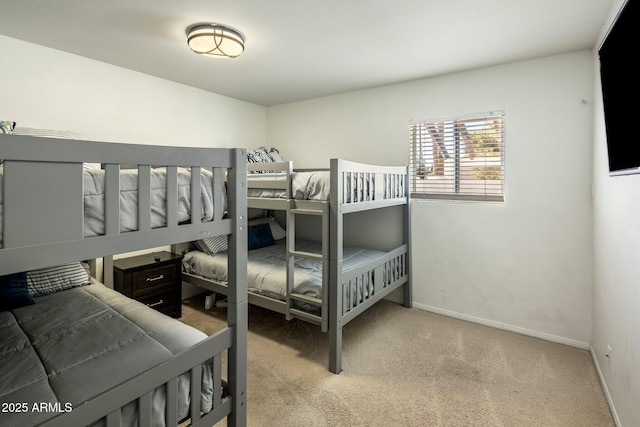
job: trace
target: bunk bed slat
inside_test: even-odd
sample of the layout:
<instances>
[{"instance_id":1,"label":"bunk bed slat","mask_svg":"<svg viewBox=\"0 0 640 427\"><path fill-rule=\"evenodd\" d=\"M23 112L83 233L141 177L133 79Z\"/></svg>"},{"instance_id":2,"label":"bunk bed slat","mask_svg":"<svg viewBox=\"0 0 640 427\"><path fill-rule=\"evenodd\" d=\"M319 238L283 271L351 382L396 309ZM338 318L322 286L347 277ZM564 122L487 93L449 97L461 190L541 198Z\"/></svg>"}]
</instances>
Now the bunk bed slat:
<instances>
[{"instance_id":1,"label":"bunk bed slat","mask_svg":"<svg viewBox=\"0 0 640 427\"><path fill-rule=\"evenodd\" d=\"M215 407L221 404L222 398L222 356L217 355L212 358L213 380L213 406Z\"/></svg>"},{"instance_id":2,"label":"bunk bed slat","mask_svg":"<svg viewBox=\"0 0 640 427\"><path fill-rule=\"evenodd\" d=\"M116 411L112 412L106 416L106 426L109 427L119 427L121 426L121 422L120 409L116 410Z\"/></svg>"},{"instance_id":3,"label":"bunk bed slat","mask_svg":"<svg viewBox=\"0 0 640 427\"><path fill-rule=\"evenodd\" d=\"M104 228L106 236L120 233L120 164L105 164L105 184L104 217Z\"/></svg>"},{"instance_id":4,"label":"bunk bed slat","mask_svg":"<svg viewBox=\"0 0 640 427\"><path fill-rule=\"evenodd\" d=\"M138 165L138 231L147 230L151 229L151 169L150 165Z\"/></svg>"},{"instance_id":5,"label":"bunk bed slat","mask_svg":"<svg viewBox=\"0 0 640 427\"><path fill-rule=\"evenodd\" d=\"M302 251L291 251L290 253L292 256L304 258L309 259L319 260L323 260L324 259L323 254L319 253L315 253Z\"/></svg>"},{"instance_id":6,"label":"bunk bed slat","mask_svg":"<svg viewBox=\"0 0 640 427\"><path fill-rule=\"evenodd\" d=\"M201 417L201 412L200 407L201 397L200 382L202 375L202 369L201 365L195 365L190 371L191 380L190 383L191 394L190 395L191 400L190 411L190 417L193 422L197 422Z\"/></svg>"},{"instance_id":7,"label":"bunk bed slat","mask_svg":"<svg viewBox=\"0 0 640 427\"><path fill-rule=\"evenodd\" d=\"M166 387L166 410L165 412L167 420L178 420L178 378L174 378L167 382Z\"/></svg>"},{"instance_id":8,"label":"bunk bed slat","mask_svg":"<svg viewBox=\"0 0 640 427\"><path fill-rule=\"evenodd\" d=\"M166 210L166 223L167 227L172 227L178 225L178 183L177 166L167 166L166 169Z\"/></svg>"},{"instance_id":9,"label":"bunk bed slat","mask_svg":"<svg viewBox=\"0 0 640 427\"><path fill-rule=\"evenodd\" d=\"M138 426L141 427L151 427L152 423L152 392L149 392L138 398L138 411L139 415Z\"/></svg>"},{"instance_id":10,"label":"bunk bed slat","mask_svg":"<svg viewBox=\"0 0 640 427\"><path fill-rule=\"evenodd\" d=\"M376 294L381 293L385 286L385 283L383 279L384 277L384 265L380 265L375 268L373 275L374 275L374 293Z\"/></svg>"},{"instance_id":11,"label":"bunk bed slat","mask_svg":"<svg viewBox=\"0 0 640 427\"><path fill-rule=\"evenodd\" d=\"M201 214L200 216L201 208L201 167L191 167L190 186L191 214L191 224L197 224L201 222Z\"/></svg>"},{"instance_id":12,"label":"bunk bed slat","mask_svg":"<svg viewBox=\"0 0 640 427\"><path fill-rule=\"evenodd\" d=\"M214 220L218 220L222 218L224 213L224 204L222 199L222 195L224 191L224 183L222 179L222 170L219 168L214 168L213 171L212 183L212 187L214 190Z\"/></svg>"}]
</instances>

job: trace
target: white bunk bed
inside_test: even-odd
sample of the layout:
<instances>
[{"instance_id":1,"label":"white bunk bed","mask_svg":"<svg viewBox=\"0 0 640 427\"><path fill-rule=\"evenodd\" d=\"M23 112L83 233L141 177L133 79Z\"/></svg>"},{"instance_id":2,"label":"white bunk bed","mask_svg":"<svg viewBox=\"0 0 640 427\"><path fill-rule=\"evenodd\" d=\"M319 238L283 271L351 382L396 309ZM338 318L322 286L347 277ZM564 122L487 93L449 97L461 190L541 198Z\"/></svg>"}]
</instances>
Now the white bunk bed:
<instances>
[{"instance_id":1,"label":"white bunk bed","mask_svg":"<svg viewBox=\"0 0 640 427\"><path fill-rule=\"evenodd\" d=\"M249 275L248 282L250 303L284 314L287 319L298 318L318 325L330 335L329 370L335 374L342 371L342 327L368 308L397 289L403 287L403 305L411 307L410 261L409 256L409 206L407 168L369 165L332 158L329 171L294 171L292 162L248 163L248 208L284 211L286 216L286 240L276 245L251 251L248 257ZM356 212L393 207L401 206L403 210L401 245L391 250L374 250L344 246L344 216ZM184 280L222 294L226 293L224 276L209 274L216 267L207 264L225 259L219 253L207 261L202 253L193 252L186 254ZM320 242L310 243L296 239L296 217L301 215L320 216L322 224L322 237ZM276 286L269 281L282 281L280 291L272 291ZM269 271L262 270L266 263L274 264ZM304 265L316 264L310 271Z\"/></svg>"},{"instance_id":2,"label":"white bunk bed","mask_svg":"<svg viewBox=\"0 0 640 427\"><path fill-rule=\"evenodd\" d=\"M61 426L80 425L177 425L187 413L193 426L211 426L226 417L228 425L246 426L247 317L246 264L246 149L191 148L122 144L0 134L0 205L2 214L0 272L3 279L42 269L121 253L195 240L205 236L228 235L229 247L228 327L209 337L176 320L163 315L96 282L33 298L36 303L0 312L0 400L3 409L0 424ZM88 203L86 190L99 174L104 187L103 204L94 210ZM166 168L166 183L162 196L153 195L154 165ZM124 189L131 176L123 173L120 164L137 164L133 189ZM126 209L135 209L134 228L123 226ZM88 162L106 165L101 173L82 171ZM101 223L101 232L91 232L88 222ZM187 222L181 216L183 199L187 199ZM135 205L127 205L125 192L135 195ZM102 218L89 218L90 212L102 212ZM183 167L187 167L187 187L180 180L185 177ZM162 210L161 221L154 215ZM211 197L211 208L204 206Z\"/></svg>"}]
</instances>

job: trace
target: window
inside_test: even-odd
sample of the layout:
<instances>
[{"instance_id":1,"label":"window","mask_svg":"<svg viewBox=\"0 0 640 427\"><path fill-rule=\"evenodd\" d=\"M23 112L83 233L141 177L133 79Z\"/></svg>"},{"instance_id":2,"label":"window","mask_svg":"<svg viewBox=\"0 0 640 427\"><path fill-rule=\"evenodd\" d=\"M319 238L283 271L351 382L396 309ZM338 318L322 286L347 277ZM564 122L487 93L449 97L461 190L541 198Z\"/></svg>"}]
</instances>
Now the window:
<instances>
[{"instance_id":1,"label":"window","mask_svg":"<svg viewBox=\"0 0 640 427\"><path fill-rule=\"evenodd\" d=\"M445 119L411 122L410 127L410 154L411 196L415 198L486 201L504 201L505 151L505 113L500 111Z\"/></svg>"}]
</instances>

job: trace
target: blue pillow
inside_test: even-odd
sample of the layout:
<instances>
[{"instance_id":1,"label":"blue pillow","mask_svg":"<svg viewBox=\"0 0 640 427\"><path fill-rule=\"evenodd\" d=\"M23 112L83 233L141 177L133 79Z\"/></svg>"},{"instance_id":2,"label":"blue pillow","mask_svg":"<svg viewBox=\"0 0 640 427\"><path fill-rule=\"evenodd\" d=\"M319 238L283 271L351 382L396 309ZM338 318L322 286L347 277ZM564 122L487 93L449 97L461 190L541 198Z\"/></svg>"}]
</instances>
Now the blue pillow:
<instances>
[{"instance_id":1,"label":"blue pillow","mask_svg":"<svg viewBox=\"0 0 640 427\"><path fill-rule=\"evenodd\" d=\"M268 223L259 224L249 227L248 232L248 242L249 250L256 249L276 244L272 234L271 229Z\"/></svg>"},{"instance_id":2,"label":"blue pillow","mask_svg":"<svg viewBox=\"0 0 640 427\"><path fill-rule=\"evenodd\" d=\"M0 312L17 308L35 303L27 288L27 272L17 273L3 276L0 276Z\"/></svg>"}]
</instances>

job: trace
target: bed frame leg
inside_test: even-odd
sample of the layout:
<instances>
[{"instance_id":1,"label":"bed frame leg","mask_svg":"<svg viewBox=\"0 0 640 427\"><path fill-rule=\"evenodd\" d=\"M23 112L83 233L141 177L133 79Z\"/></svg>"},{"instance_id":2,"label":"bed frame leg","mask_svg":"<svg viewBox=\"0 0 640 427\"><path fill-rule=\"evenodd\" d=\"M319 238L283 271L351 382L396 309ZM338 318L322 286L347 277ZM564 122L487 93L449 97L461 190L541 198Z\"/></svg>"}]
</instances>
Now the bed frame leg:
<instances>
[{"instance_id":1,"label":"bed frame leg","mask_svg":"<svg viewBox=\"0 0 640 427\"><path fill-rule=\"evenodd\" d=\"M407 244L408 250L405 254L405 266L408 279L407 283L404 284L403 289L403 305L407 308L412 308L412 268L411 253L412 255L411 246L411 234L410 230L411 218L411 207L410 196L408 186L405 189L405 195L407 199L407 203L403 207L403 238L405 243ZM404 181L409 182L410 177L408 171Z\"/></svg>"},{"instance_id":2,"label":"bed frame leg","mask_svg":"<svg viewBox=\"0 0 640 427\"><path fill-rule=\"evenodd\" d=\"M103 258L103 283L108 287L113 289L114 285L113 278L113 256L107 256Z\"/></svg>"},{"instance_id":3,"label":"bed frame leg","mask_svg":"<svg viewBox=\"0 0 640 427\"><path fill-rule=\"evenodd\" d=\"M407 308L412 308L412 294L411 275L410 277L409 275L408 282L404 284L403 291L403 306Z\"/></svg>"},{"instance_id":4,"label":"bed frame leg","mask_svg":"<svg viewBox=\"0 0 640 427\"><path fill-rule=\"evenodd\" d=\"M339 374L342 370L342 362L341 358L342 352L342 325L340 320L331 319L331 323L329 333L329 370L335 374Z\"/></svg>"},{"instance_id":5,"label":"bed frame leg","mask_svg":"<svg viewBox=\"0 0 640 427\"><path fill-rule=\"evenodd\" d=\"M235 333L232 346L229 350L228 360L235 360L235 364L231 368L229 372L229 382L230 392L233 397L233 408L227 419L227 426L246 426L247 422L246 394L247 382L247 341L248 319L248 302L244 301L240 303L230 305L231 317L236 320L235 329Z\"/></svg>"}]
</instances>

